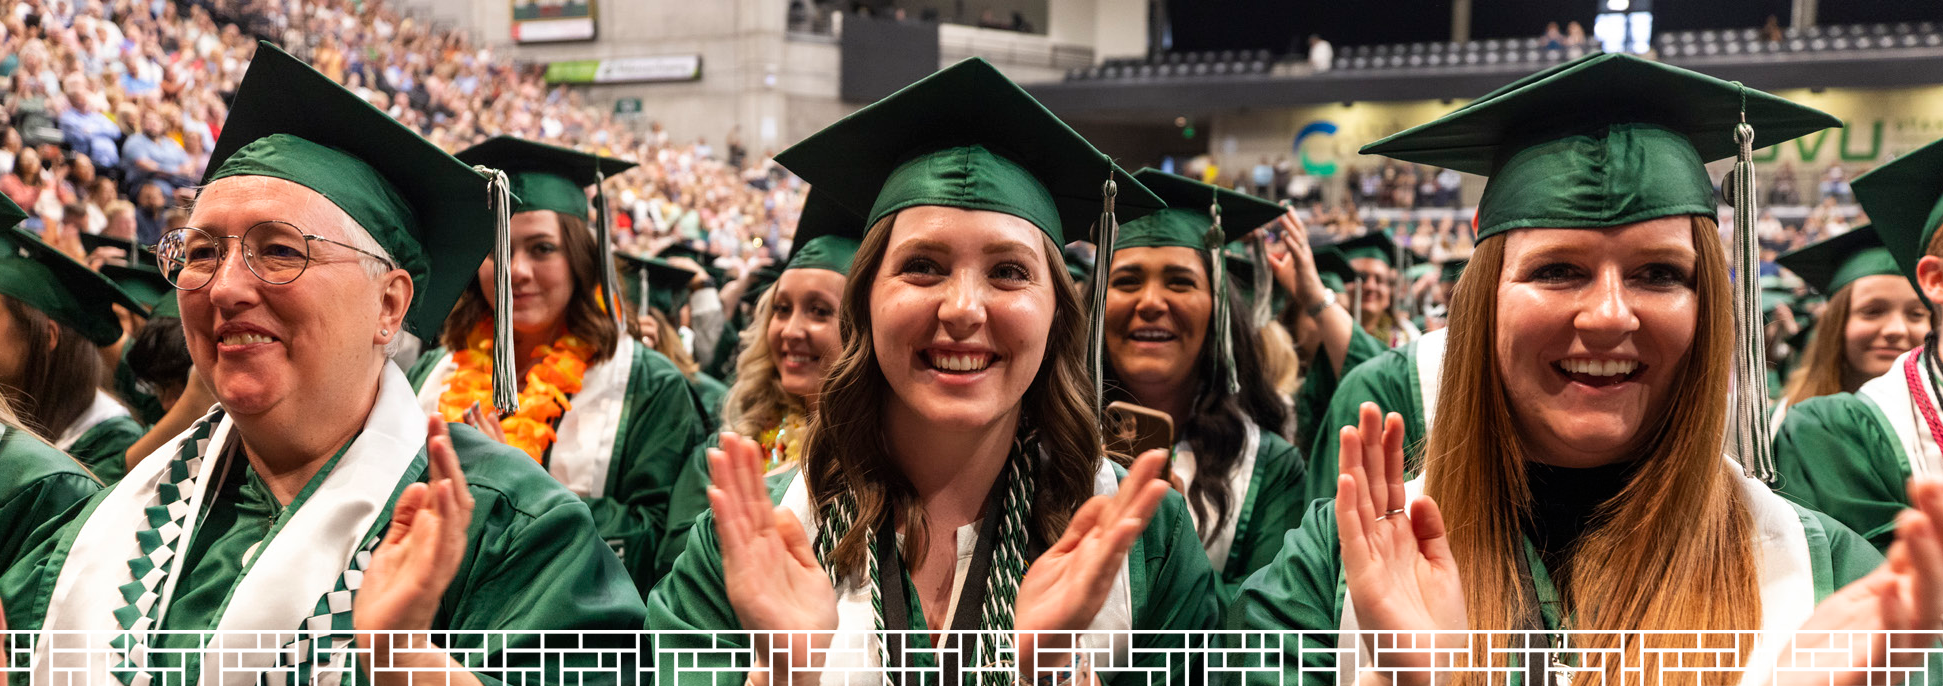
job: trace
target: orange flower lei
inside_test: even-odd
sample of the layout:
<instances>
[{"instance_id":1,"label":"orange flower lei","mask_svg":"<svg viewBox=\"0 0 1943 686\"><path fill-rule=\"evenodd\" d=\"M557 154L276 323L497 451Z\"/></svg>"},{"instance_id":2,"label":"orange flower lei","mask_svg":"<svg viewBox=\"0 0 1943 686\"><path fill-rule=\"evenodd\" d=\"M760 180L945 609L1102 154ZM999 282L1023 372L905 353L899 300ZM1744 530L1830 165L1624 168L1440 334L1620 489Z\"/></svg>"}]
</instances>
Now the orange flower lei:
<instances>
[{"instance_id":1,"label":"orange flower lei","mask_svg":"<svg viewBox=\"0 0 1943 686\"><path fill-rule=\"evenodd\" d=\"M538 463L557 437L552 422L571 409L570 395L580 392L594 347L568 332L550 344L537 347L531 355L541 358L526 374L524 388L518 395L520 410L513 415L501 418L501 423L508 444L521 449ZM465 411L475 404L489 408L492 403L492 322L488 319L480 322L467 337L467 349L453 352L454 371L447 380L445 390L439 398L439 410L448 422L462 422Z\"/></svg>"}]
</instances>

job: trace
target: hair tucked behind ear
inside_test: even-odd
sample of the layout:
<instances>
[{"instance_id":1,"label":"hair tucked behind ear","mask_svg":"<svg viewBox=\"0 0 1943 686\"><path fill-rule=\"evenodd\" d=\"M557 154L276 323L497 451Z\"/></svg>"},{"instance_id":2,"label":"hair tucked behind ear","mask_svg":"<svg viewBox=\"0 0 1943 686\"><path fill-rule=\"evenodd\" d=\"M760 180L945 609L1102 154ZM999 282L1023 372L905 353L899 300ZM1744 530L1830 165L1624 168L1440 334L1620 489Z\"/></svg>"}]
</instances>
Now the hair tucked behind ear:
<instances>
[{"instance_id":1,"label":"hair tucked behind ear","mask_svg":"<svg viewBox=\"0 0 1943 686\"><path fill-rule=\"evenodd\" d=\"M1571 629L1593 631L1751 631L1760 629L1762 611L1753 541L1756 533L1738 470L1721 455L1733 338L1728 269L1715 220L1694 216L1691 229L1697 255L1693 278L1697 299L1696 330L1691 346L1675 370L1666 412L1647 418L1635 478L1595 514L1594 523L1568 554L1569 579L1561 579L1565 616L1574 617ZM1520 523L1533 506L1524 471L1532 450L1519 435L1496 351L1498 287L1505 264L1505 238L1500 236L1480 242L1453 295L1447 348L1436 415L1425 453L1425 490L1441 507L1464 588L1472 631L1519 630L1528 610L1517 572L1524 539ZM1574 648L1622 651L1630 667L1642 665L1639 640L1621 645L1617 634L1592 635L1575 638ZM1661 667L1726 666L1718 653L1656 653ZM1604 673L1582 674L1584 683L1638 683L1639 670L1624 671L1615 656L1604 663ZM1751 642L1728 635L1708 639L1705 648L1746 653ZM1669 650L1694 647L1693 637L1649 636L1644 645ZM1676 669L1659 675L1661 684L1695 684L1694 671ZM1457 673L1454 686L1486 684L1481 673ZM1505 659L1480 650L1472 654L1476 664ZM1727 669L1709 683L1729 681L1740 675Z\"/></svg>"},{"instance_id":2,"label":"hair tucked behind ear","mask_svg":"<svg viewBox=\"0 0 1943 686\"><path fill-rule=\"evenodd\" d=\"M828 562L842 576L861 573L871 538L893 511L907 530L903 555L913 570L918 557L910 553L926 547L923 511L915 500L915 491L890 460L879 418L891 392L873 348L870 294L888 253L895 213L869 228L853 261L839 315L843 349L821 386L818 410L811 415L804 452L804 473L811 499L819 509L831 507L845 490L854 495L857 507L855 522L837 543ZM1093 482L1103 456L1099 427L1092 406L1092 391L1085 360L1086 316L1056 244L1042 238L1056 305L1044 361L1023 397L1022 426L1034 431L1050 460L1035 460L1031 526L1033 535L1048 543L1057 540L1081 503L1094 494Z\"/></svg>"}]
</instances>

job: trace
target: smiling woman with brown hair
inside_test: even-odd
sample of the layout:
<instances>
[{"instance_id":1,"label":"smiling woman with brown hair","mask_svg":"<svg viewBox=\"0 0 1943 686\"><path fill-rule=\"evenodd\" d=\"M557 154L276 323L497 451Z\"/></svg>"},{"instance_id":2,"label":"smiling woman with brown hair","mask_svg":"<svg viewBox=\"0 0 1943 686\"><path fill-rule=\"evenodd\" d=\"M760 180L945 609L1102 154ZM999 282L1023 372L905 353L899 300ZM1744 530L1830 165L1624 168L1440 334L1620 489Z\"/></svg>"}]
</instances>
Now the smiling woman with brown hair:
<instances>
[{"instance_id":1,"label":"smiling woman with brown hair","mask_svg":"<svg viewBox=\"0 0 1943 686\"><path fill-rule=\"evenodd\" d=\"M1211 628L1216 616L1212 576L1181 501L1159 478L1165 455L1153 450L1122 473L1105 459L1086 362L1086 313L1062 263L1060 247L1106 210L1146 213L1160 201L988 64L975 58L941 71L833 125L778 156L778 161L868 220L839 313L845 347L820 392L799 472L779 476L766 488L756 446L730 433L711 456L710 512L697 523L672 573L650 596L650 629L718 631L713 647L737 643L755 631L758 679L795 684L827 668L827 680L880 683L886 666L941 667L944 683L959 683L962 669L997 665L1000 641L942 640L945 629L999 632L1017 642L1021 661L976 680L1007 683L1057 670L1089 671L1072 648L1076 632L1141 629L1131 648L1184 647L1182 631ZM1113 662L1185 677L1186 663L1156 650ZM1077 647L1125 652L1128 642L1084 634ZM770 641L778 632L817 632L813 640ZM879 643L877 630L915 631L909 638ZM770 664L772 645L788 663ZM698 683L713 673L689 672Z\"/></svg>"},{"instance_id":2,"label":"smiling woman with brown hair","mask_svg":"<svg viewBox=\"0 0 1943 686\"><path fill-rule=\"evenodd\" d=\"M1880 674L1889 642L1878 642L1825 673L1764 673L1796 628L1935 631L1943 611L1943 483L1918 478L1920 512L1906 512L1889 565L1857 535L1823 514L1792 506L1720 453L1728 427L1729 362L1735 350L1732 287L1717 228L1714 190L1702 162L1735 154L1730 130L1747 121L1763 147L1836 124L1820 112L1710 77L1621 55L1600 54L1525 78L1440 119L1373 144L1364 150L1490 176L1479 210L1477 248L1454 293L1448 349L1420 481L1403 475L1403 419L1365 403L1358 427L1342 427L1335 501L1316 504L1276 561L1248 581L1231 617L1247 629L1336 630L1339 640L1312 634L1287 656L1309 682L1429 683L1433 655L1416 649L1387 653L1383 663L1405 671L1371 669L1367 652L1340 665L1326 646L1351 640L1354 632L1447 632L1418 645L1455 648L1454 663L1512 668L1509 656L1464 648L1469 631L1609 632L1573 637L1570 650L1625 650L1626 659L1580 664L1586 679L1633 682L1620 667L1652 659L1747 669L1754 677L1852 685ZM1652 636L1620 643L1623 632L1775 632L1755 641L1704 644L1711 654L1677 654L1693 637ZM1480 684L1498 677L1472 672L1450 675L1451 684ZM1909 632L1892 641L1903 649L1927 644L1933 637ZM1660 683L1695 683L1695 673L1668 671ZM1519 665L1541 684L1550 665ZM1648 646L1677 652L1657 659L1640 654Z\"/></svg>"}]
</instances>

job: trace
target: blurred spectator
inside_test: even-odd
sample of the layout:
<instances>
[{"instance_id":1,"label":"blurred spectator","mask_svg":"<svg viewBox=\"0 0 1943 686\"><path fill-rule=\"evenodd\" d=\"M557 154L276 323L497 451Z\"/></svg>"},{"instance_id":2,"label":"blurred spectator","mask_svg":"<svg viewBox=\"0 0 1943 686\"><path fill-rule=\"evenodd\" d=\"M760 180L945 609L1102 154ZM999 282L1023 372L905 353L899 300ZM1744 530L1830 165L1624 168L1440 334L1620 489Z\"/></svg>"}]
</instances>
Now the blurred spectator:
<instances>
[{"instance_id":1,"label":"blurred spectator","mask_svg":"<svg viewBox=\"0 0 1943 686\"><path fill-rule=\"evenodd\" d=\"M1781 162L1774 171L1774 182L1771 188L1768 202L1772 205L1802 205L1802 198L1797 186L1796 172L1792 164L1788 162Z\"/></svg>"},{"instance_id":2,"label":"blurred spectator","mask_svg":"<svg viewBox=\"0 0 1943 686\"><path fill-rule=\"evenodd\" d=\"M111 169L118 167L120 156L118 148L123 132L117 124L99 110L100 104L87 89L85 76L71 73L68 78L67 97L69 106L57 117L67 148L89 158L96 167Z\"/></svg>"},{"instance_id":3,"label":"blurred spectator","mask_svg":"<svg viewBox=\"0 0 1943 686\"><path fill-rule=\"evenodd\" d=\"M1778 16L1770 14L1767 18L1761 32L1762 39L1766 42L1771 43L1781 43L1785 38L1785 33L1778 20Z\"/></svg>"},{"instance_id":4,"label":"blurred spectator","mask_svg":"<svg viewBox=\"0 0 1943 686\"><path fill-rule=\"evenodd\" d=\"M137 210L133 203L125 200L118 200L107 206L104 210L108 222L101 232L101 235L126 241L137 241L139 237L139 223L137 217Z\"/></svg>"},{"instance_id":5,"label":"blurred spectator","mask_svg":"<svg viewBox=\"0 0 1943 686\"><path fill-rule=\"evenodd\" d=\"M4 194L16 204L31 212L44 205L43 198L52 198L55 208L59 207L58 195L49 181L47 171L42 165L38 151L33 148L24 148L18 154L12 171L0 177L0 194Z\"/></svg>"},{"instance_id":6,"label":"blurred spectator","mask_svg":"<svg viewBox=\"0 0 1943 686\"><path fill-rule=\"evenodd\" d=\"M152 181L164 184L162 191L165 197L173 192L175 187L195 184L197 177L193 175L196 170L195 164L181 145L166 135L166 125L161 112L151 109L141 115L141 132L128 138L123 144L122 157L125 186L133 188L140 188Z\"/></svg>"},{"instance_id":7,"label":"blurred spectator","mask_svg":"<svg viewBox=\"0 0 1943 686\"><path fill-rule=\"evenodd\" d=\"M1567 24L1564 48L1574 51L1581 50L1586 46L1587 36L1584 29L1578 21L1572 21Z\"/></svg>"},{"instance_id":8,"label":"blurred spectator","mask_svg":"<svg viewBox=\"0 0 1943 686\"><path fill-rule=\"evenodd\" d=\"M1268 157L1263 156L1258 164L1253 166L1250 171L1250 179L1251 183L1250 194L1259 197L1270 197L1273 191L1275 175L1275 170Z\"/></svg>"},{"instance_id":9,"label":"blurred spectator","mask_svg":"<svg viewBox=\"0 0 1943 686\"><path fill-rule=\"evenodd\" d=\"M1333 68L1333 49L1330 43L1315 33L1308 36L1308 61L1313 71L1318 73L1327 71Z\"/></svg>"},{"instance_id":10,"label":"blurred spectator","mask_svg":"<svg viewBox=\"0 0 1943 686\"><path fill-rule=\"evenodd\" d=\"M163 182L151 181L140 186L135 198L135 218L137 240L143 245L151 245L157 242L162 232L172 227L165 226L164 218L168 208L168 194L163 188Z\"/></svg>"},{"instance_id":11,"label":"blurred spectator","mask_svg":"<svg viewBox=\"0 0 1943 686\"><path fill-rule=\"evenodd\" d=\"M1853 194L1844 168L1838 164L1828 168L1819 187L1822 198L1834 200L1845 203L1853 201Z\"/></svg>"},{"instance_id":12,"label":"blurred spectator","mask_svg":"<svg viewBox=\"0 0 1943 686\"><path fill-rule=\"evenodd\" d=\"M1551 50L1563 49L1564 45L1564 41L1565 37L1558 23L1554 21L1546 24L1543 36L1544 45L1544 49Z\"/></svg>"}]
</instances>

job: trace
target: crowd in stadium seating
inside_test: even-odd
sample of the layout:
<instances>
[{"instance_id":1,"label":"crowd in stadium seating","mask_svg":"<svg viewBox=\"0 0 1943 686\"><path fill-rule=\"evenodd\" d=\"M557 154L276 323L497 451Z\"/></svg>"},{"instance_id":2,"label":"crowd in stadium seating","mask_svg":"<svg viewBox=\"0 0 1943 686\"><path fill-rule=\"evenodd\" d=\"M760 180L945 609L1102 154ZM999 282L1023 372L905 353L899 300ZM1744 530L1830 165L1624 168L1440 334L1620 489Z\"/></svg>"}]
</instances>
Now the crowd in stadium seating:
<instances>
[{"instance_id":1,"label":"crowd in stadium seating","mask_svg":"<svg viewBox=\"0 0 1943 686\"><path fill-rule=\"evenodd\" d=\"M719 150L702 141L678 144L658 125L639 135L632 124L588 106L566 87L549 90L539 70L500 59L459 32L439 31L390 10L384 2L337 0L149 0L0 0L0 78L6 78L5 124L0 133L0 190L31 213L26 227L81 258L80 233L104 233L151 242L166 228L185 219L172 211L201 176L226 114L224 103L248 64L259 36L277 41L449 151L501 133L639 159L645 163L608 185L620 208L618 240L628 249L657 250L677 240L706 243L732 267L766 258L785 248L801 186L766 157L755 157L734 134ZM110 247L93 258L97 262L114 257Z\"/></svg>"}]
</instances>

